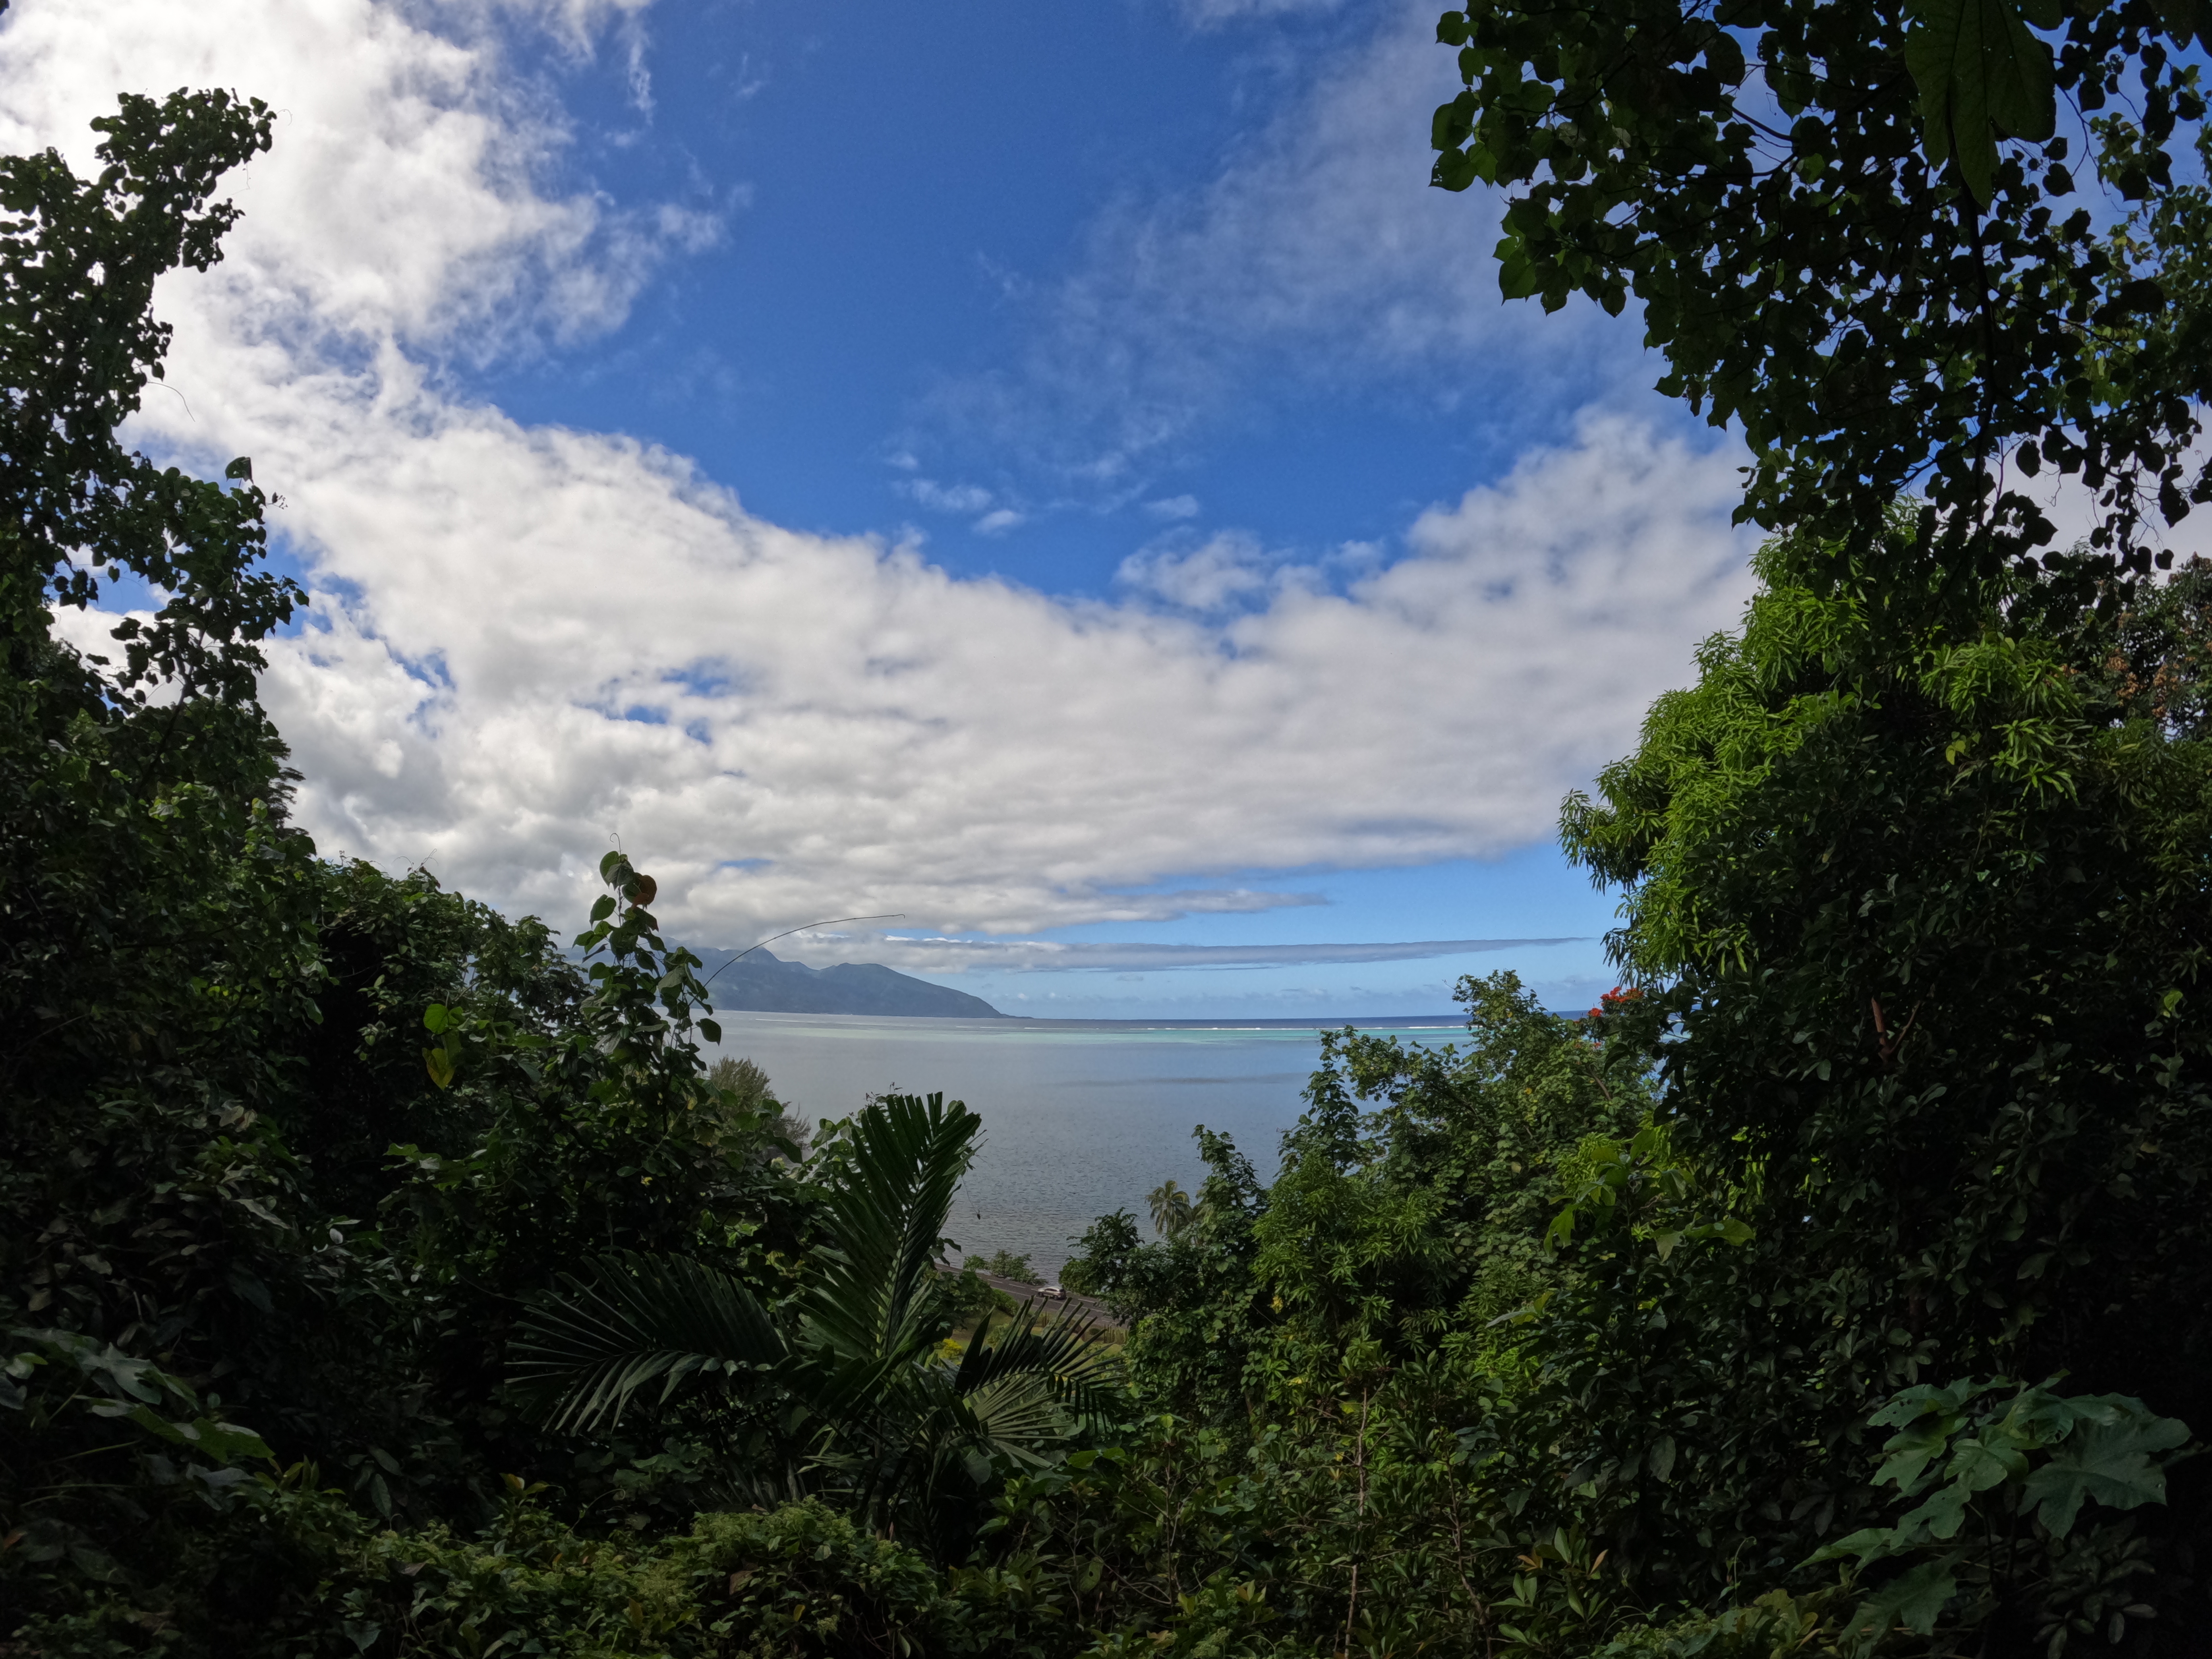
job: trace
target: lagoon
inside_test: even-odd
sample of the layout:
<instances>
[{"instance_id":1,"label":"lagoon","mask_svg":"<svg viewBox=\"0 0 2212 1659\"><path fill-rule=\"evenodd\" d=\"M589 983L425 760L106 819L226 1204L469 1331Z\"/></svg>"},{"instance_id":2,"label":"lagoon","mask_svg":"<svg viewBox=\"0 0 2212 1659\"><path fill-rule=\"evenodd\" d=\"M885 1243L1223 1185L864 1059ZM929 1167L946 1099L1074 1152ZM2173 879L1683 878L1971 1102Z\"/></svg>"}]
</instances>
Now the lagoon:
<instances>
[{"instance_id":1,"label":"lagoon","mask_svg":"<svg viewBox=\"0 0 2212 1659\"><path fill-rule=\"evenodd\" d=\"M871 1093L938 1091L964 1101L984 1120L983 1147L953 1209L949 1231L963 1254L1005 1249L1028 1255L1036 1269L1054 1275L1073 1250L1069 1240L1099 1214L1124 1206L1145 1220L1146 1194L1169 1177L1194 1190L1204 1173L1191 1133L1195 1124L1230 1134L1266 1181L1273 1176L1280 1136L1302 1112L1301 1092L1319 1056L1321 1029L1346 1024L1433 1045L1453 1040L1464 1021L1454 1015L1350 1022L999 1020L734 1012L720 1015L723 1054L751 1058L767 1072L777 1097L805 1120L849 1115Z\"/></svg>"}]
</instances>

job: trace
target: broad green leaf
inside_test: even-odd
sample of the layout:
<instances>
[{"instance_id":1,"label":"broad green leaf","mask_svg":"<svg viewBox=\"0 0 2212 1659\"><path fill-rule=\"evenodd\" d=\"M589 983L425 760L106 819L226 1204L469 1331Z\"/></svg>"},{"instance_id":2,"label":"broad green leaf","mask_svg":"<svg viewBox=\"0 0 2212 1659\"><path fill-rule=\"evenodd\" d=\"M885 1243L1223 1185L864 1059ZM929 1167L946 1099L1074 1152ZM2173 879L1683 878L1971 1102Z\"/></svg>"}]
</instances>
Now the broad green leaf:
<instances>
[{"instance_id":1,"label":"broad green leaf","mask_svg":"<svg viewBox=\"0 0 2212 1659\"><path fill-rule=\"evenodd\" d=\"M1947 1540L1956 1535L1963 1521L1966 1506L1972 1493L1959 1484L1941 1486L1924 1501L1900 1518L1895 1530L1906 1543L1916 1541L1923 1535Z\"/></svg>"},{"instance_id":2,"label":"broad green leaf","mask_svg":"<svg viewBox=\"0 0 2212 1659\"><path fill-rule=\"evenodd\" d=\"M1884 1448L1890 1454L1874 1475L1876 1486L1894 1483L1901 1492L1910 1493L1917 1490L1929 1465L1946 1452L1954 1423L1948 1419L1939 1419L1915 1427L1893 1437Z\"/></svg>"},{"instance_id":3,"label":"broad green leaf","mask_svg":"<svg viewBox=\"0 0 2212 1659\"><path fill-rule=\"evenodd\" d=\"M2118 1407L2111 1421L2079 1425L2056 1450L2049 1462L2028 1477L2025 1499L2038 1508L2039 1518L2053 1534L2063 1538L2070 1531L2084 1500L2091 1498L2114 1509L2125 1510L2166 1500L2164 1469L2152 1462L2153 1455L2178 1448L2189 1439L2188 1427L2179 1420L2155 1416L2138 1401L2105 1397Z\"/></svg>"},{"instance_id":4,"label":"broad green leaf","mask_svg":"<svg viewBox=\"0 0 2212 1659\"><path fill-rule=\"evenodd\" d=\"M219 1463L228 1465L242 1457L268 1458L273 1455L265 1443L252 1431L203 1415L187 1423L170 1422L143 1405L129 1413L126 1419L168 1442L201 1452Z\"/></svg>"},{"instance_id":5,"label":"broad green leaf","mask_svg":"<svg viewBox=\"0 0 2212 1659\"><path fill-rule=\"evenodd\" d=\"M1469 150L1452 149L1442 154L1433 167L1431 182L1435 186L1454 192L1463 191L1471 186L1477 178L1477 167L1474 155Z\"/></svg>"},{"instance_id":6,"label":"broad green leaf","mask_svg":"<svg viewBox=\"0 0 2212 1659\"><path fill-rule=\"evenodd\" d=\"M1887 1556L1903 1547L1896 1528L1873 1528L1862 1529L1825 1546L1807 1559L1806 1565L1848 1558L1858 1560L1862 1565Z\"/></svg>"},{"instance_id":7,"label":"broad green leaf","mask_svg":"<svg viewBox=\"0 0 2212 1659\"><path fill-rule=\"evenodd\" d=\"M1534 295L1541 286L1540 280L1522 245L1517 239L1509 237L1499 243L1497 253L1499 262L1499 285L1502 296L1507 299L1516 299Z\"/></svg>"},{"instance_id":8,"label":"broad green leaf","mask_svg":"<svg viewBox=\"0 0 2212 1659\"><path fill-rule=\"evenodd\" d=\"M1863 1653L1900 1622L1915 1635L1930 1635L1945 1604L1957 1593L1957 1583L1948 1559L1917 1565L1872 1595L1852 1616L1850 1634Z\"/></svg>"},{"instance_id":9,"label":"broad green leaf","mask_svg":"<svg viewBox=\"0 0 2212 1659\"><path fill-rule=\"evenodd\" d=\"M1960 173L1978 203L1991 202L1999 137L2047 140L2055 130L2056 100L2051 49L2030 32L2014 0L1917 0L1905 52L1918 95L1927 155L1937 167L1955 155Z\"/></svg>"},{"instance_id":10,"label":"broad green leaf","mask_svg":"<svg viewBox=\"0 0 2212 1659\"><path fill-rule=\"evenodd\" d=\"M1983 1492L2025 1474L2028 1462L2024 1455L2016 1446L1978 1437L1964 1440L1958 1447L1945 1473L1969 1492Z\"/></svg>"}]
</instances>

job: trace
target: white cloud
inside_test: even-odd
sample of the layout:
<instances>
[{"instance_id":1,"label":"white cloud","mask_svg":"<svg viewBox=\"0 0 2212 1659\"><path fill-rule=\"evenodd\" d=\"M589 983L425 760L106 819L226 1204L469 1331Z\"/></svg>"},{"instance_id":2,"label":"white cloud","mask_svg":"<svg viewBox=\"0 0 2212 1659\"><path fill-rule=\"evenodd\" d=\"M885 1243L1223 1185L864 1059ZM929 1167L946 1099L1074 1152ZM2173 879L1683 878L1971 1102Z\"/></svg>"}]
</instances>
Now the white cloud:
<instances>
[{"instance_id":1,"label":"white cloud","mask_svg":"<svg viewBox=\"0 0 2212 1659\"><path fill-rule=\"evenodd\" d=\"M671 251L698 251L720 234L714 216L666 204L625 211L589 194L550 198L534 186L568 139L561 112L503 76L501 27L541 27L580 52L605 21L636 10L637 0L457 0L419 9L441 32L410 20L412 9L362 0L195 0L190 6L132 0L33 1L11 7L0 27L0 144L53 144L83 170L96 139L86 125L125 91L161 96L179 85L228 87L276 111L276 148L226 181L226 191L246 211L215 276L241 347L266 349L272 366L291 362L312 334L325 349L389 343L481 359L538 341L571 339L617 323L641 285Z\"/></svg>"},{"instance_id":2,"label":"white cloud","mask_svg":"<svg viewBox=\"0 0 2212 1659\"><path fill-rule=\"evenodd\" d=\"M1217 27L1229 22L1274 16L1334 10L1342 0L1180 0L1180 9L1185 16L1201 27Z\"/></svg>"},{"instance_id":3,"label":"white cloud","mask_svg":"<svg viewBox=\"0 0 2212 1659\"><path fill-rule=\"evenodd\" d=\"M949 576L902 548L797 535L752 519L677 458L599 435L521 428L492 411L446 406L393 368L371 396L331 400L325 387L242 388L233 417L284 483L319 568L364 596L320 601L330 628L278 649L267 695L311 781L304 808L322 842L395 863L420 859L470 890L562 914L581 905L580 874L615 833L661 878L669 919L720 943L811 915L896 910L926 928L1002 931L1170 915L1199 908L1190 896L1118 894L1169 872L1401 863L1496 852L1547 832L1561 792L1627 746L1649 696L1684 675L1688 642L1731 618L1742 593L1739 550L1721 523L1735 483L1729 467L1614 422L1412 527L1410 556L1339 593L1293 586L1221 628Z\"/></svg>"},{"instance_id":4,"label":"white cloud","mask_svg":"<svg viewBox=\"0 0 2212 1659\"><path fill-rule=\"evenodd\" d=\"M931 510L961 514L978 513L990 507L994 498L989 490L974 484L944 485L925 477L901 482L899 490L921 506Z\"/></svg>"},{"instance_id":5,"label":"white cloud","mask_svg":"<svg viewBox=\"0 0 2212 1659\"><path fill-rule=\"evenodd\" d=\"M879 963L915 974L954 975L1000 972L1044 973L1199 969L1396 962L1558 945L1582 941L1567 938L1218 945L1131 942L1064 942L1034 940L982 940L908 937L896 934L836 935L802 932L787 951L804 951L811 963L837 961ZM710 972L726 959L719 951L708 959Z\"/></svg>"},{"instance_id":6,"label":"white cloud","mask_svg":"<svg viewBox=\"0 0 2212 1659\"><path fill-rule=\"evenodd\" d=\"M1196 190L1121 199L1099 216L1071 274L1036 288L1028 343L1012 369L946 382L927 409L939 445L981 442L997 455L1020 451L1072 490L1120 491L1210 416L1241 398L1274 406L1319 390L1390 388L1394 396L1468 407L1480 419L1494 419L1507 403L1553 416L1640 379L1634 318L1615 322L1577 301L1559 317L1499 296L1494 258L1504 198L1481 187L1454 195L1429 185L1428 112L1460 89L1452 53L1436 44L1434 0L1398 0L1373 9L1374 27L1300 65L1300 78L1261 89L1279 110L1233 146L1212 179ZM1286 8L1256 0L1196 0L1205 20Z\"/></svg>"},{"instance_id":7,"label":"white cloud","mask_svg":"<svg viewBox=\"0 0 2212 1659\"><path fill-rule=\"evenodd\" d=\"M1116 581L1127 587L1163 599L1171 605L1199 612L1214 612L1255 597L1270 587L1272 563L1256 538L1243 532L1223 532L1194 549L1157 548L1143 550L1124 560L1116 573Z\"/></svg>"},{"instance_id":8,"label":"white cloud","mask_svg":"<svg viewBox=\"0 0 2212 1659\"><path fill-rule=\"evenodd\" d=\"M143 418L148 437L205 461L244 453L291 505L276 519L319 589L309 630L274 647L264 691L307 778L300 811L325 850L430 867L472 893L564 921L579 914L611 836L661 879L664 917L696 939L736 943L812 916L897 911L918 931L1006 933L1285 898L1128 893L1169 874L1419 863L1497 852L1547 833L1561 792L1626 748L1650 696L1686 676L1690 643L1733 619L1746 592L1731 453L1703 453L1620 418L1589 417L1575 441L1409 525L1397 561L1242 586L1238 560L1156 562L1152 583L1248 599L1225 622L1134 603L1060 601L997 580L957 580L902 544L799 534L759 520L678 456L607 434L533 427L453 397L429 362L470 335L604 326L667 241L625 244L616 209L539 194L532 161L559 141L557 118L509 94L489 33L432 34L362 0L214 0L187 9L148 0L27 0L0 27L0 74L10 143L75 137L113 88L210 82L267 89L287 112L276 154L253 163L237 190L250 215L215 276L166 283L160 303L178 326L171 385ZM587 30L606 9L548 4L540 22Z\"/></svg>"}]
</instances>

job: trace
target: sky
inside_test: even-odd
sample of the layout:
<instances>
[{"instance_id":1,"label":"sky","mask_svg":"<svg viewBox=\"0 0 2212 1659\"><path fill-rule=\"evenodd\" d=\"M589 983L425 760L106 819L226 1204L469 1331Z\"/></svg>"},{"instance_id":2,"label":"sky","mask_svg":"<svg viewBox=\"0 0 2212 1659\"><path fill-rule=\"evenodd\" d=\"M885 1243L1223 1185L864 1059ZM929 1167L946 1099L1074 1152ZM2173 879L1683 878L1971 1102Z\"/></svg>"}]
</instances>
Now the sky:
<instances>
[{"instance_id":1,"label":"sky","mask_svg":"<svg viewBox=\"0 0 2212 1659\"><path fill-rule=\"evenodd\" d=\"M122 93L223 85L277 111L274 148L228 181L244 215L216 270L165 278L156 300L175 344L130 434L149 453L212 473L241 453L272 493L275 555L313 601L270 653L262 692L304 776L295 810L319 846L580 927L610 846L655 875L670 934L722 949L821 921L773 947L787 959L883 961L1030 1014L1294 1018L1446 1012L1459 975L1513 968L1553 1006L1583 1006L1614 981L1601 945L1616 908L1553 844L1560 799L1632 747L1644 711L1749 598L1748 539L1731 526L1741 449L1658 397L1636 319L1498 299L1496 198L1429 189L1428 112L1456 87L1431 1L972 0L842 9L772 0L18 0L0 21L0 144L91 162L89 122ZM112 619L68 613L70 636L94 648Z\"/></svg>"}]
</instances>

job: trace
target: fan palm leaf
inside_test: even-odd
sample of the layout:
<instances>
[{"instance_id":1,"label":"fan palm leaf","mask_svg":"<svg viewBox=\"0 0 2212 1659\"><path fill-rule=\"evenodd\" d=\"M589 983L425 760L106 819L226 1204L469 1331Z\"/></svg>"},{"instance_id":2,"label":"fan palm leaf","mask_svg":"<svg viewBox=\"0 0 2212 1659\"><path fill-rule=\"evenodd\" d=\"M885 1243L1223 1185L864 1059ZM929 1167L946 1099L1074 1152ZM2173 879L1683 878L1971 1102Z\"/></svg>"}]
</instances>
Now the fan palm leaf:
<instances>
[{"instance_id":1,"label":"fan palm leaf","mask_svg":"<svg viewBox=\"0 0 2212 1659\"><path fill-rule=\"evenodd\" d=\"M877 1361L909 1353L934 1339L921 1334L934 1313L935 1264L954 1194L973 1161L981 1120L963 1103L932 1097L884 1097L855 1118L829 1150L828 1247L818 1253L820 1269L799 1303L820 1340L859 1361Z\"/></svg>"},{"instance_id":2,"label":"fan palm leaf","mask_svg":"<svg viewBox=\"0 0 2212 1659\"><path fill-rule=\"evenodd\" d=\"M744 1285L688 1258L612 1255L593 1261L527 1307L513 1352L511 1382L550 1426L583 1433L611 1426L638 1394L657 1382L661 1402L692 1378L752 1395L770 1380L794 1406L789 1427L811 1437L802 1462L842 1486L865 1513L908 1513L928 1533L957 1534L943 1522L954 1466L965 1469L970 1494L1001 1458L1036 1465L1066 1432L1070 1418L1097 1408L1112 1358L1091 1343L1083 1322L1041 1325L1034 1308L1013 1320L994 1343L988 1319L955 1365L938 1352L949 1324L934 1266L954 1193L973 1160L981 1121L962 1103L935 1096L883 1097L840 1128L817 1158L826 1194L825 1243L814 1252L811 1275L791 1304L797 1330L787 1337Z\"/></svg>"},{"instance_id":3,"label":"fan palm leaf","mask_svg":"<svg viewBox=\"0 0 2212 1659\"><path fill-rule=\"evenodd\" d=\"M556 1431L588 1433L615 1425L638 1391L659 1380L664 1402L690 1376L720 1373L731 1376L788 1368L792 1351L757 1299L742 1283L687 1258L619 1253L588 1261L578 1273L562 1275L561 1291L532 1303L511 1351L510 1382Z\"/></svg>"}]
</instances>

